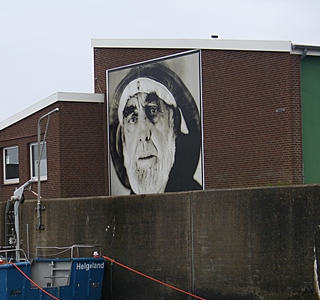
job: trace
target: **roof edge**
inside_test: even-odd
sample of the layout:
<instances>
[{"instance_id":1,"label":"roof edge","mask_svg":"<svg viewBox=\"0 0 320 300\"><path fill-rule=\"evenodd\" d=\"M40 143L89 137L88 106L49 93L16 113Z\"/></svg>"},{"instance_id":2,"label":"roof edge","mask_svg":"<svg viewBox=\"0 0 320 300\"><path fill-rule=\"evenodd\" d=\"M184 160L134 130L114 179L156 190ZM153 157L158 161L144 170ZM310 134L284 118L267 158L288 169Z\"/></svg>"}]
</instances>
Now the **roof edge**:
<instances>
[{"instance_id":1,"label":"roof edge","mask_svg":"<svg viewBox=\"0 0 320 300\"><path fill-rule=\"evenodd\" d=\"M293 44L292 44L292 49L291 54L297 54L302 56L303 57L307 56L305 55L312 56L320 56L320 46L312 45Z\"/></svg>"},{"instance_id":2,"label":"roof edge","mask_svg":"<svg viewBox=\"0 0 320 300\"><path fill-rule=\"evenodd\" d=\"M164 48L187 49L201 49L224 50L232 50L255 51L271 51L290 52L292 49L291 45L292 45L291 41L280 41L248 40L234 40L212 39L113 39L93 38L90 45L94 48Z\"/></svg>"},{"instance_id":3,"label":"roof edge","mask_svg":"<svg viewBox=\"0 0 320 300\"><path fill-rule=\"evenodd\" d=\"M104 103L104 94L94 93L83 93L61 92L56 92L50 96L38 102L23 110L4 120L0 122L0 131L18 122L48 106L60 101L65 102L77 102L100 103Z\"/></svg>"}]
</instances>

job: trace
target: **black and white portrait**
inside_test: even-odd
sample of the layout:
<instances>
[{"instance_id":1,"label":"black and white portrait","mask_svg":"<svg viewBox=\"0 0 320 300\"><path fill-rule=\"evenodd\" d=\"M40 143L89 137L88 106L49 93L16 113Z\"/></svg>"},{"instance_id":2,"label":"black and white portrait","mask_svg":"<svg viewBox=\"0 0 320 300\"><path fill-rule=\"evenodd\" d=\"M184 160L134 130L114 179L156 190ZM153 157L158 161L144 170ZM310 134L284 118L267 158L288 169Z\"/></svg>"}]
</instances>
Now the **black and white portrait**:
<instances>
[{"instance_id":1,"label":"black and white portrait","mask_svg":"<svg viewBox=\"0 0 320 300\"><path fill-rule=\"evenodd\" d=\"M190 51L181 54L114 69L107 71L108 126L109 144L109 172L111 195L136 194L144 194L196 190L203 189L202 144L201 104L201 88L200 51Z\"/></svg>"}]
</instances>

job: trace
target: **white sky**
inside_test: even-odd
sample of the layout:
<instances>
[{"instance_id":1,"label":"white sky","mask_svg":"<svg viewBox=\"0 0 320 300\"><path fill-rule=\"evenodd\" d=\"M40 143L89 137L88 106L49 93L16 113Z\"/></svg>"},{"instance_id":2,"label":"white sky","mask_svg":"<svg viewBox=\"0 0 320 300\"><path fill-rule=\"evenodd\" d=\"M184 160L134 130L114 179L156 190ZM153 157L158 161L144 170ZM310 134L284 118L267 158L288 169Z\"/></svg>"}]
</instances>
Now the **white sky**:
<instances>
[{"instance_id":1,"label":"white sky","mask_svg":"<svg viewBox=\"0 0 320 300\"><path fill-rule=\"evenodd\" d=\"M170 0L17 0L0 0L0 122L56 92L93 92L93 58L90 38L199 38L210 39L211 34L218 34L220 39L261 40L280 40L291 41L296 44L316 45L320 46L320 0Z\"/></svg>"}]
</instances>

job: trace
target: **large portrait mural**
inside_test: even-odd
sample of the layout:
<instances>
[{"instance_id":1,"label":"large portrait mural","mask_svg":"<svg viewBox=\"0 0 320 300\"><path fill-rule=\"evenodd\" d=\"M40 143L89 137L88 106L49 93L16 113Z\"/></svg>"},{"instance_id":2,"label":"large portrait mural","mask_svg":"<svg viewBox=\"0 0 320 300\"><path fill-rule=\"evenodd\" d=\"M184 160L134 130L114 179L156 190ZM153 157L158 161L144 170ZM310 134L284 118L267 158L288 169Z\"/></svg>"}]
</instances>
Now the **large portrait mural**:
<instances>
[{"instance_id":1,"label":"large portrait mural","mask_svg":"<svg viewBox=\"0 0 320 300\"><path fill-rule=\"evenodd\" d=\"M184 52L180 54L115 69L107 70L107 81L109 157L109 174L111 195L138 194L144 194L196 190L203 189L203 169L202 156L201 87L200 50Z\"/></svg>"}]
</instances>

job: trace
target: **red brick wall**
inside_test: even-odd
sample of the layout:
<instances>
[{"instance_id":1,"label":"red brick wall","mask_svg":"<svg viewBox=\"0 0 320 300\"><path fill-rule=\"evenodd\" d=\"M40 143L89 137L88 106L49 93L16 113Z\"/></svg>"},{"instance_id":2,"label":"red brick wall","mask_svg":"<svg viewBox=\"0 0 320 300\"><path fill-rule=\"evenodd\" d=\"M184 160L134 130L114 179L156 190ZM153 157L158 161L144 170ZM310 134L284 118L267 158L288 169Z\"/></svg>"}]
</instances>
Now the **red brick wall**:
<instances>
[{"instance_id":1,"label":"red brick wall","mask_svg":"<svg viewBox=\"0 0 320 300\"><path fill-rule=\"evenodd\" d=\"M57 102L56 104L48 107L0 131L0 148L1 152L0 163L3 170L3 148L17 145L19 150L19 184L3 184L3 171L1 172L0 193L0 201L5 201L13 194L15 187L20 186L31 178L30 161L30 144L37 142L37 126L39 118L53 109L60 106ZM41 183L41 195L45 198L59 195L59 182L60 180L58 174L60 173L59 140L59 113L51 115L47 137L47 158L48 180ZM28 192L25 192L25 199L33 199L37 197ZM46 124L45 118L41 123L42 132L44 132ZM34 184L32 189L37 193L37 184Z\"/></svg>"},{"instance_id":2,"label":"red brick wall","mask_svg":"<svg viewBox=\"0 0 320 300\"><path fill-rule=\"evenodd\" d=\"M61 175L61 197L82 197L96 195L105 195L105 175L106 158L104 151L105 128L103 120L104 110L104 105L96 103L74 103L63 102L63 107L59 113L61 114L60 145Z\"/></svg>"},{"instance_id":3,"label":"red brick wall","mask_svg":"<svg viewBox=\"0 0 320 300\"><path fill-rule=\"evenodd\" d=\"M205 172L206 188L243 187L283 183L302 183L301 115L300 100L300 58L286 53L225 51L202 51L203 73L203 97ZM280 108L284 108L285 112L275 112Z\"/></svg>"},{"instance_id":4,"label":"red brick wall","mask_svg":"<svg viewBox=\"0 0 320 300\"><path fill-rule=\"evenodd\" d=\"M302 172L301 114L300 101L300 57L287 53L271 52L202 50L203 125L205 189L259 186L296 183L303 183ZM178 53L184 50L172 49L118 49L94 48L95 91L105 93L106 81L106 70L112 68ZM283 113L275 110L285 108Z\"/></svg>"},{"instance_id":5,"label":"red brick wall","mask_svg":"<svg viewBox=\"0 0 320 300\"><path fill-rule=\"evenodd\" d=\"M0 158L1 168L3 168L3 158L2 149L5 147L18 145L19 149L19 174L20 180L19 184L3 184L3 172L1 172L0 201L5 201L12 195L15 188L30 179L30 143L37 142L37 127L38 119L46 113L57 107L59 108L59 112L51 115L47 135L47 159L48 177L47 181L41 182L41 194L43 198L76 197L80 197L98 195L105 195L105 168L104 141L105 131L103 119L104 109L103 104L95 103L58 102L24 119L19 122L0 131L0 144L1 154ZM26 199L32 199L37 197L26 191L25 195ZM46 118L41 123L42 132L44 132L46 125ZM37 184L33 184L33 190L37 193Z\"/></svg>"}]
</instances>

